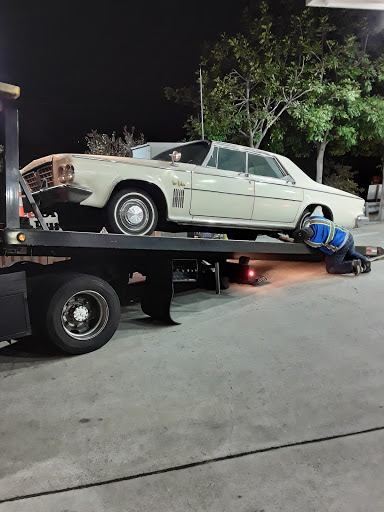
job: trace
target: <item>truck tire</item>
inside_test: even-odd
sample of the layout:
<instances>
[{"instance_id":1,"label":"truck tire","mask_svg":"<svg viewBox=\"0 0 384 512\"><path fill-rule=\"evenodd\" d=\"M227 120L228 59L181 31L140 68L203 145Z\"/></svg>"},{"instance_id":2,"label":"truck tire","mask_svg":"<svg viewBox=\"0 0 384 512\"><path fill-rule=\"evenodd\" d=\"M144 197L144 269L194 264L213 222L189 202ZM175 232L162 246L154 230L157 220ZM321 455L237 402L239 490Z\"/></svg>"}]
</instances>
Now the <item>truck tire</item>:
<instances>
[{"instance_id":1,"label":"truck tire","mask_svg":"<svg viewBox=\"0 0 384 512\"><path fill-rule=\"evenodd\" d=\"M114 289L105 281L96 276L78 273L62 273L64 274L39 276L32 285L32 306L31 310L32 330L37 330L51 342L65 352L71 354L84 354L98 349L107 343L113 336L118 326L120 318L120 302Z\"/></svg>"},{"instance_id":2,"label":"truck tire","mask_svg":"<svg viewBox=\"0 0 384 512\"><path fill-rule=\"evenodd\" d=\"M120 233L128 235L150 235L156 228L158 221L158 211L155 203L148 193L140 189L127 188L120 191L113 195L107 207L109 224L109 230L115 233Z\"/></svg>"}]
</instances>

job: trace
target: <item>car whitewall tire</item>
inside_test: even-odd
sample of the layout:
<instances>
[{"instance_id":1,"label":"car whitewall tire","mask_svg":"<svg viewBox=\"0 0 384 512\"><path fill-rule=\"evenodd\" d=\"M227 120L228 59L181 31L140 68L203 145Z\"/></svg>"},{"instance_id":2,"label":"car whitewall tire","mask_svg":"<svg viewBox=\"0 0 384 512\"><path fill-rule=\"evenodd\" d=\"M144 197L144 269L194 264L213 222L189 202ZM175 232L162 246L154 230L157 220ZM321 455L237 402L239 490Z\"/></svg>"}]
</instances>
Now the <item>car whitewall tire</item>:
<instances>
[{"instance_id":1,"label":"car whitewall tire","mask_svg":"<svg viewBox=\"0 0 384 512\"><path fill-rule=\"evenodd\" d=\"M144 191L136 189L125 189L116 193L112 198L108 206L109 226L112 232L130 235L136 235L140 236L149 235L156 229L158 218L157 208L155 203L148 193Z\"/></svg>"}]
</instances>

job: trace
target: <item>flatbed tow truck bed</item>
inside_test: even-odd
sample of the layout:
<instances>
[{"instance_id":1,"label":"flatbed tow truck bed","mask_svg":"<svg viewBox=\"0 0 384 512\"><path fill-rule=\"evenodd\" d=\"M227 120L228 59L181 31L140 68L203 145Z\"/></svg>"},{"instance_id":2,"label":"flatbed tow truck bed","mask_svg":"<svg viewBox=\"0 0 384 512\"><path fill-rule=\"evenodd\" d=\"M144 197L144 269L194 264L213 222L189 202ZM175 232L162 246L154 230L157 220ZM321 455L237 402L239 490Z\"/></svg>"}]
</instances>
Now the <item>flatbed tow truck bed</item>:
<instances>
[{"instance_id":1,"label":"flatbed tow truck bed","mask_svg":"<svg viewBox=\"0 0 384 512\"><path fill-rule=\"evenodd\" d=\"M154 319L171 323L170 308L173 295L173 260L207 260L215 271L216 286L220 287L220 269L225 269L226 261L240 258L309 261L320 261L322 256L303 244L293 244L180 238L129 236L104 233L90 233L55 231L49 230L19 171L18 140L18 115L13 100L18 97L18 88L0 83L0 96L5 123L5 154L6 158L5 175L0 177L0 197L4 198L0 213L0 255L67 257L66 261L45 265L22 261L0 270L0 341L14 339L32 335L47 338L66 353L79 354L95 350L107 343L117 329L120 317L120 306L124 301L130 277L137 271L146 276L145 289L141 301L142 311ZM22 189L43 229L21 226L19 214L19 185ZM362 252L376 256L380 248L359 248Z\"/></svg>"},{"instance_id":2,"label":"flatbed tow truck bed","mask_svg":"<svg viewBox=\"0 0 384 512\"><path fill-rule=\"evenodd\" d=\"M153 251L174 257L193 258L204 253L222 259L235 259L240 255L245 255L257 259L281 259L285 257L296 260L320 261L322 257L308 247L303 245L248 241L215 240L192 238L130 236L104 233L89 233L54 231L45 231L34 229L23 230L19 229L5 229L2 233L3 240L0 246L8 254L50 256L68 256L80 254L85 250L102 251L126 251L131 254L139 254L144 255ZM21 233L25 234L26 238L25 242L20 242L17 237Z\"/></svg>"}]
</instances>

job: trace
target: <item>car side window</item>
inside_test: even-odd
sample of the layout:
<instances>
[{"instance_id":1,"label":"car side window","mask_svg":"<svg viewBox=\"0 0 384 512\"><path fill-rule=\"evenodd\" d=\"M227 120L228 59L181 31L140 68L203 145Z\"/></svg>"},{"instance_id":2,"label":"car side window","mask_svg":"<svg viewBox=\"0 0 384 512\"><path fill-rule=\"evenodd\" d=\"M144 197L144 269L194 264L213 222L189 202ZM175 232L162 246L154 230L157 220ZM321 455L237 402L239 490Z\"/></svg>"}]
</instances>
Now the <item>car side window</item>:
<instances>
[{"instance_id":1,"label":"car side window","mask_svg":"<svg viewBox=\"0 0 384 512\"><path fill-rule=\"evenodd\" d=\"M217 168L224 170L228 170L238 172L246 172L246 154L245 152L228 149L219 147L218 156L218 163Z\"/></svg>"},{"instance_id":2,"label":"car side window","mask_svg":"<svg viewBox=\"0 0 384 512\"><path fill-rule=\"evenodd\" d=\"M211 167L216 168L217 166L217 157L218 149L219 148L215 147L209 160L207 164L206 163L207 167Z\"/></svg>"},{"instance_id":3,"label":"car side window","mask_svg":"<svg viewBox=\"0 0 384 512\"><path fill-rule=\"evenodd\" d=\"M283 178L284 176L282 172L273 158L254 154L248 154L248 173L255 175L267 177L278 178Z\"/></svg>"}]
</instances>

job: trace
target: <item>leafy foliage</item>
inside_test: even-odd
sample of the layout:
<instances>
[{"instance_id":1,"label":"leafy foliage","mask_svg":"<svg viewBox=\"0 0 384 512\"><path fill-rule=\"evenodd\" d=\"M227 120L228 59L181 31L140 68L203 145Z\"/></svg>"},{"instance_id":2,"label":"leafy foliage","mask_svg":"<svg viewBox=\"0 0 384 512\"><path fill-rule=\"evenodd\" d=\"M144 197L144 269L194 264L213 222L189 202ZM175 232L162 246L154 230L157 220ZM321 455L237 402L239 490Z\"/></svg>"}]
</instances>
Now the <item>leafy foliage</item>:
<instances>
[{"instance_id":1,"label":"leafy foliage","mask_svg":"<svg viewBox=\"0 0 384 512\"><path fill-rule=\"evenodd\" d=\"M327 18L322 18L322 43L315 54L321 73L321 79L310 95L307 96L306 101L294 105L290 112L294 122L308 143L315 144L317 149L317 181L321 182L325 152L328 145L330 153L334 155L343 155L359 142L359 126L362 113L366 110L373 84L377 77L377 70L374 63L361 44L354 35L347 35L341 42L334 38L335 27L327 23ZM316 47L315 40L312 47Z\"/></svg>"},{"instance_id":2,"label":"leafy foliage","mask_svg":"<svg viewBox=\"0 0 384 512\"><path fill-rule=\"evenodd\" d=\"M359 188L357 182L356 184L355 178L358 173L357 171L353 171L351 166L347 166L340 164L333 162L335 161L330 161L325 163L324 174L324 184L333 187L337 188L355 195L360 195L364 190L363 188Z\"/></svg>"},{"instance_id":3,"label":"leafy foliage","mask_svg":"<svg viewBox=\"0 0 384 512\"><path fill-rule=\"evenodd\" d=\"M100 133L96 130L91 130L91 132L87 134L86 139L87 147L86 154L105 155L127 157L132 157L132 147L143 144L145 142L144 135L141 133L138 138L135 138L134 133L134 127L132 127L131 132L128 131L127 126L124 126L123 131L123 136L116 136L115 130L110 136L104 133Z\"/></svg>"},{"instance_id":4,"label":"leafy foliage","mask_svg":"<svg viewBox=\"0 0 384 512\"><path fill-rule=\"evenodd\" d=\"M229 37L225 33L216 44L208 48L207 55L202 59L203 73L204 118L206 136L212 139L246 143L252 147L259 147L270 129L294 103L299 103L314 86L316 79L316 70L311 64L310 48L292 18L289 35L277 35L273 17L266 2L261 2L258 11L258 18L249 19L246 31ZM174 90L167 88L165 92L167 97L183 103L189 102L195 109L199 103L190 88ZM201 131L201 119L196 115L192 115L186 123L190 138L199 138Z\"/></svg>"},{"instance_id":5,"label":"leafy foliage","mask_svg":"<svg viewBox=\"0 0 384 512\"><path fill-rule=\"evenodd\" d=\"M203 84L205 133L208 138L261 147L280 153L292 151L295 156L308 156L315 150L317 154L317 181L322 182L324 160L327 153L335 157L368 145L378 154L377 135L369 142L369 127L363 137L361 125L371 126L381 107L376 104L382 100L377 91L377 84L383 80L384 74L382 43L374 13L336 9L327 10L298 7L298 2L287 0L284 4L278 0L267 2L250 2L243 16L243 31L233 36L223 35L217 43L208 46L201 60ZM187 88L166 90L166 97L181 103L189 103L194 111L186 123L189 139L200 138L201 126L198 84Z\"/></svg>"},{"instance_id":6,"label":"leafy foliage","mask_svg":"<svg viewBox=\"0 0 384 512\"><path fill-rule=\"evenodd\" d=\"M359 151L355 152L363 152L367 155L381 155L381 169L383 186L380 201L380 206L378 218L380 221L384 221L384 98L379 95L374 95L367 103L366 108L362 115L360 126L360 143ZM380 91L384 78L381 74L378 81L377 88ZM384 66L382 66L379 69L384 76Z\"/></svg>"}]
</instances>

